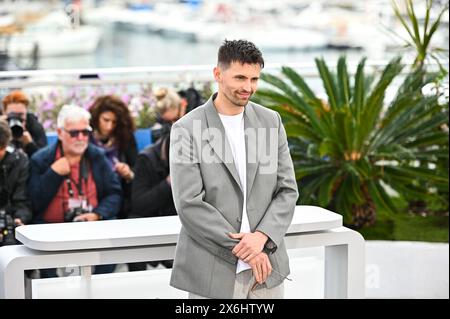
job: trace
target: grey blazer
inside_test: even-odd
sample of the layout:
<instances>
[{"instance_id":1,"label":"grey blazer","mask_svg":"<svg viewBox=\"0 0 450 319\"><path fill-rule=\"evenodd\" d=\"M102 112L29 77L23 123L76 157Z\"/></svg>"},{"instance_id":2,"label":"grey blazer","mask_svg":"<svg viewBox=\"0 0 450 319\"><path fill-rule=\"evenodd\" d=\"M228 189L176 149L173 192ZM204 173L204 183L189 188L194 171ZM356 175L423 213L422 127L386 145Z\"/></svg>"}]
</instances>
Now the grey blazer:
<instances>
[{"instance_id":1,"label":"grey blazer","mask_svg":"<svg viewBox=\"0 0 450 319\"><path fill-rule=\"evenodd\" d=\"M171 133L170 152L170 170L174 203L182 224L176 250L170 285L174 287L210 298L232 298L236 273L237 258L232 254L232 248L239 242L226 236L230 232L239 233L242 217L243 194L239 177L225 131L213 102L214 94L206 103L187 114L173 125ZM292 160L288 148L286 133L278 113L249 101L244 112L244 124L246 135L247 169L247 201L246 206L251 232L259 230L269 236L270 241L276 245L276 250L268 256L274 270L265 283L269 289L283 283L283 275L289 275L289 261L283 238L291 222L298 195Z\"/></svg>"}]
</instances>

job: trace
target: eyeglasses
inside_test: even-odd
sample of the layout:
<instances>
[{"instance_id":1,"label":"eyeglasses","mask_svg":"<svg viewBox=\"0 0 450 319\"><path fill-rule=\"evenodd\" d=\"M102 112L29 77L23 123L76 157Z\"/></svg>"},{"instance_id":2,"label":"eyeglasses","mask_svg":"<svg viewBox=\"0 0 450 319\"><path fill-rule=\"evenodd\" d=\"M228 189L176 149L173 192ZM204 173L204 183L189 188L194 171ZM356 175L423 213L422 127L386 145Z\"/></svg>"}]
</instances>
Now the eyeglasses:
<instances>
[{"instance_id":1,"label":"eyeglasses","mask_svg":"<svg viewBox=\"0 0 450 319\"><path fill-rule=\"evenodd\" d=\"M82 134L82 136L87 137L92 131L91 129L87 128L86 129L78 130L67 130L65 129L63 130L69 134L71 138L75 138L79 136L79 134Z\"/></svg>"},{"instance_id":2,"label":"eyeglasses","mask_svg":"<svg viewBox=\"0 0 450 319\"><path fill-rule=\"evenodd\" d=\"M276 270L277 269L272 268L272 272L277 274L284 279L289 280L287 281L292 281L292 279L287 276L282 274ZM250 291L253 292L254 292L259 284L256 280L255 282L252 286Z\"/></svg>"}]
</instances>

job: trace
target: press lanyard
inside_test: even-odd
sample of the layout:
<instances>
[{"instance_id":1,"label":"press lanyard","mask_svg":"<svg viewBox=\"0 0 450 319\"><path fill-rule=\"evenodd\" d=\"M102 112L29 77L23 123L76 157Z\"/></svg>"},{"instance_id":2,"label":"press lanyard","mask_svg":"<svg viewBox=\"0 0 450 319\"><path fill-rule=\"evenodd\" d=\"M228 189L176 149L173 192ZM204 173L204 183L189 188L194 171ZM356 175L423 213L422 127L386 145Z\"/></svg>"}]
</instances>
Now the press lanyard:
<instances>
[{"instance_id":1,"label":"press lanyard","mask_svg":"<svg viewBox=\"0 0 450 319\"><path fill-rule=\"evenodd\" d=\"M78 192L78 196L80 197L84 197L83 184L83 180L86 188L87 179L88 171L86 160L84 156L83 156L79 164L79 174L78 183L74 182L76 181L71 180L70 176L69 174L66 178L66 183L68 187L68 191L70 198L74 198L75 195L72 186L72 182L76 185ZM60 149L62 157L63 156L64 156L63 150L61 145Z\"/></svg>"},{"instance_id":2,"label":"press lanyard","mask_svg":"<svg viewBox=\"0 0 450 319\"><path fill-rule=\"evenodd\" d=\"M81 168L80 166L79 183L75 183L75 181L72 181L69 177L65 179L68 187L68 191L70 198L74 198L74 192L71 185L72 183L72 182L76 185L78 192L78 196L80 197L84 196L83 187L82 188L83 180L83 179L81 175Z\"/></svg>"}]
</instances>

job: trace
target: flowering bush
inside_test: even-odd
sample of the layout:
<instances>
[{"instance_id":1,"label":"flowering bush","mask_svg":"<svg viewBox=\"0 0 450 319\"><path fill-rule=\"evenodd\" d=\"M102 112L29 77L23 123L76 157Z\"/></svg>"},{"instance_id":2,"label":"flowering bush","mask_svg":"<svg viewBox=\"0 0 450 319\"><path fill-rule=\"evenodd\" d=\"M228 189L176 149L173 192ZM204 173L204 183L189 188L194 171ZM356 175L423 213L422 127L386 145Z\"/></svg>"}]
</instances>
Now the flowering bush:
<instances>
[{"instance_id":1,"label":"flowering bush","mask_svg":"<svg viewBox=\"0 0 450 319\"><path fill-rule=\"evenodd\" d=\"M153 94L151 85L147 84L129 86L84 86L54 89L47 92L29 92L27 93L30 98L30 110L37 115L44 128L47 132L56 130L56 120L59 112L63 105L68 104L75 104L88 110L98 96L105 95L114 95L119 96L128 107L132 116L135 120L136 128L147 128L155 122L156 116L154 107L156 100Z\"/></svg>"}]
</instances>

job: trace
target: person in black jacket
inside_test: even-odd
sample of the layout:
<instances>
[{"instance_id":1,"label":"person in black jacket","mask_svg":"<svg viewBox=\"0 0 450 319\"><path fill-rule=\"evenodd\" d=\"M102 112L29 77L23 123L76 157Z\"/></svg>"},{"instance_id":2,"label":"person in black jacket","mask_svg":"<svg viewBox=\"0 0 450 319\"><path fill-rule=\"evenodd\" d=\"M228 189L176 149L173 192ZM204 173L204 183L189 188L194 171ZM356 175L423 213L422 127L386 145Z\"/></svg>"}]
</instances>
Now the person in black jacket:
<instances>
[{"instance_id":1,"label":"person in black jacket","mask_svg":"<svg viewBox=\"0 0 450 319\"><path fill-rule=\"evenodd\" d=\"M169 163L168 159L169 149L169 134L167 134L156 143L143 149L138 155L135 168L136 174L132 187L132 217L156 217L161 216L176 215L176 211L174 205L171 190L171 183L169 171Z\"/></svg>"},{"instance_id":2,"label":"person in black jacket","mask_svg":"<svg viewBox=\"0 0 450 319\"><path fill-rule=\"evenodd\" d=\"M135 218L142 217L152 217L177 215L172 196L170 175L169 170L169 142L170 134L167 134L162 137L154 144L143 149L138 155L135 168L135 178L132 185L132 212L130 216ZM129 271L146 270L146 263L133 263L129 265ZM171 268L173 263L172 260L159 261L149 262L154 268L160 263L167 268Z\"/></svg>"},{"instance_id":3,"label":"person in black jacket","mask_svg":"<svg viewBox=\"0 0 450 319\"><path fill-rule=\"evenodd\" d=\"M43 127L39 122L37 117L32 113L28 112L29 101L26 95L20 91L14 91L3 98L2 102L3 106L3 112L2 119L7 120L12 131L12 138L13 136L12 144L18 149L23 149L29 158L39 149L45 147L47 144L47 139L45 131Z\"/></svg>"},{"instance_id":4,"label":"person in black jacket","mask_svg":"<svg viewBox=\"0 0 450 319\"><path fill-rule=\"evenodd\" d=\"M173 215L177 214L173 202L169 169L169 158L170 130L171 124L175 122L186 114L187 101L182 99L176 91L171 88L160 88L155 91L156 103L155 108L159 118L166 124L166 129L161 130L162 134L159 136L154 145L149 146L142 151L138 156L135 168L136 176L133 182L132 189L132 212L131 217L152 217ZM167 268L172 268L173 260L164 260L162 261L149 262L154 268L160 263ZM134 263L129 265L129 271L142 270L146 269L146 263Z\"/></svg>"},{"instance_id":5,"label":"person in black jacket","mask_svg":"<svg viewBox=\"0 0 450 319\"><path fill-rule=\"evenodd\" d=\"M11 132L7 123L0 119L0 213L0 222L1 226L0 233L0 246L5 243L16 243L10 240L5 241L5 239L10 238L14 239L14 233L10 234L11 229L7 229L8 219L10 226L16 226L28 223L32 217L29 200L27 199L26 192L27 181L29 176L29 164L28 157L20 150L15 149L13 146L9 145L11 138Z\"/></svg>"}]
</instances>

